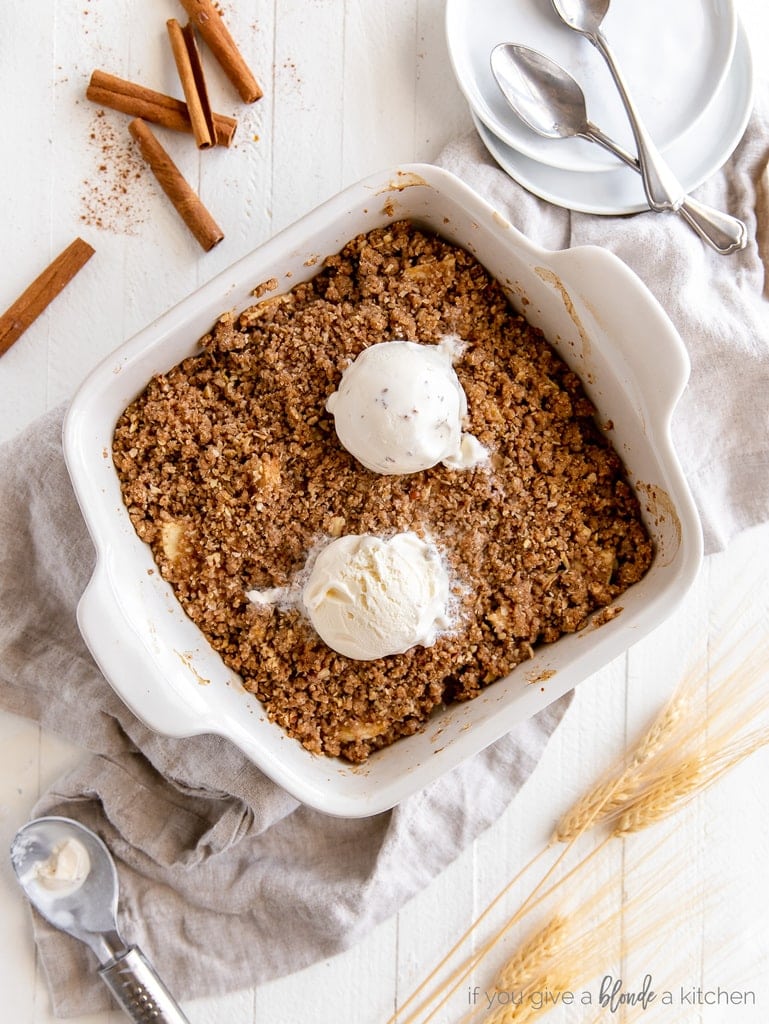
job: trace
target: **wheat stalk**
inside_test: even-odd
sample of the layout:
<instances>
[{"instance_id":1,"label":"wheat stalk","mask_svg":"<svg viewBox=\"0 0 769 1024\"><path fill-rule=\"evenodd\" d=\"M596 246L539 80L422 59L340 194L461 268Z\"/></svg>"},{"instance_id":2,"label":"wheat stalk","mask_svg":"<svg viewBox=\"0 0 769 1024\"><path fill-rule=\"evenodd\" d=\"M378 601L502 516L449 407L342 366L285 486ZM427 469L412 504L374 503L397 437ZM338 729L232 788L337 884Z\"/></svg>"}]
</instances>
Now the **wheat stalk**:
<instances>
[{"instance_id":1,"label":"wheat stalk","mask_svg":"<svg viewBox=\"0 0 769 1024\"><path fill-rule=\"evenodd\" d=\"M443 999L423 1021L429 1022L467 976L522 916L562 887L570 877L585 867L607 842L642 830L660 822L760 747L769 743L769 729L763 729L728 743L710 741L697 755L671 757L671 752L658 747L654 759L653 771L646 772L647 784L616 811L614 827L604 841L542 895L537 895L543 884L544 878L524 903L474 956L443 985ZM552 923L533 936L528 950L524 947L504 969L502 977L509 981L516 964L529 963L532 970L535 954L544 959L548 935L553 942L558 933L565 934L565 928ZM528 1018L512 1016L516 1007L506 1007L510 1015L503 1019L511 1021ZM545 879L553 872L563 855L552 866ZM505 982L499 981L496 988L501 989ZM589 940L582 938L583 948Z\"/></svg>"},{"instance_id":2,"label":"wheat stalk","mask_svg":"<svg viewBox=\"0 0 769 1024\"><path fill-rule=\"evenodd\" d=\"M541 974L543 965L554 959L564 946L571 929L567 918L556 914L531 936L508 961L498 976L494 987L499 991L523 990L531 980Z\"/></svg>"},{"instance_id":3,"label":"wheat stalk","mask_svg":"<svg viewBox=\"0 0 769 1024\"><path fill-rule=\"evenodd\" d=\"M615 768L610 776L597 784L580 798L559 820L550 841L560 843L573 841L610 815L636 792L646 767L675 731L691 704L689 688L694 677L689 676L686 684L665 707L619 769Z\"/></svg>"},{"instance_id":4,"label":"wheat stalk","mask_svg":"<svg viewBox=\"0 0 769 1024\"><path fill-rule=\"evenodd\" d=\"M629 802L618 814L611 834L617 837L630 835L657 823L676 811L687 802L761 747L769 744L769 730L763 730L723 746L708 744L701 754L683 758L666 774L661 776Z\"/></svg>"},{"instance_id":5,"label":"wheat stalk","mask_svg":"<svg viewBox=\"0 0 769 1024\"><path fill-rule=\"evenodd\" d=\"M416 1008L402 1024L412 1024L426 1007L439 1000L422 1020L422 1024L428 1024L456 991L464 981L508 932L528 913L550 897L576 874L585 868L593 858L597 856L611 837L607 837L564 876L543 891L545 884L568 852L568 847L561 853L524 901L499 929L473 954L466 958L439 986L434 994L425 998L420 1006ZM388 1023L398 1020L398 1010Z\"/></svg>"},{"instance_id":6,"label":"wheat stalk","mask_svg":"<svg viewBox=\"0 0 769 1024\"><path fill-rule=\"evenodd\" d=\"M573 991L574 985L573 979L569 978L564 971L556 968L535 977L525 988L517 1001L499 1005L486 1015L483 1024L523 1024L552 1009L554 1000L568 991ZM543 999L534 1000L535 995L542 996L546 993L550 994L552 1000L546 1004Z\"/></svg>"},{"instance_id":7,"label":"wheat stalk","mask_svg":"<svg viewBox=\"0 0 769 1024\"><path fill-rule=\"evenodd\" d=\"M618 819L611 833L616 837L625 836L651 826L662 820L678 808L678 806L698 792L706 785L708 776L707 762L701 757L685 758L671 772L651 785L636 797L631 799L625 807L619 809Z\"/></svg>"},{"instance_id":8,"label":"wheat stalk","mask_svg":"<svg viewBox=\"0 0 769 1024\"><path fill-rule=\"evenodd\" d=\"M428 1024L468 976L521 918L539 904L549 898L576 874L584 869L609 841L643 830L663 820L760 747L769 744L769 730L761 730L725 745L712 741L698 754L671 759L669 750L664 757L658 747L653 770L645 773L646 784L615 811L613 828L607 837L564 876L542 892L544 884L568 851L571 842L523 903L501 927L439 987L436 993L428 998L411 1014L406 1024L411 1024L424 1009L436 1000L440 1000L423 1019L423 1024ZM512 1022L529 1018L511 1016L504 1019ZM511 1014L515 1008L507 1006ZM533 959L533 948L529 955Z\"/></svg>"},{"instance_id":9,"label":"wheat stalk","mask_svg":"<svg viewBox=\"0 0 769 1024\"><path fill-rule=\"evenodd\" d=\"M413 1024L419 1014L437 998L445 986L455 983L446 998L433 1010L433 1015L473 968L477 960L473 961L470 967L457 979L457 970L439 986L437 994L433 996L426 996L417 1006L412 1009L407 1018L401 1019L401 1014L414 1003L434 979L492 911L521 879L548 850L544 847L520 869L513 877L497 894L417 987L411 993L385 1024ZM483 952L477 958L482 958ZM430 1017L424 1019L429 1022Z\"/></svg>"},{"instance_id":10,"label":"wheat stalk","mask_svg":"<svg viewBox=\"0 0 769 1024\"><path fill-rule=\"evenodd\" d=\"M526 1021L553 1006L553 997L558 993L573 992L606 970L606 965L618 954L624 956L629 948L649 954L659 953L680 920L688 919L701 898L698 893L687 894L674 908L666 905L650 916L649 910L672 876L685 866L681 861L650 862L649 858L656 848L642 852L626 866L628 875L636 878L634 896L617 900L617 886L614 878L581 900L566 906L560 905L555 913L527 939L499 970L492 992L507 994L507 1005L501 1002L484 1017L483 1024ZM529 1007L535 995L539 997L536 1004ZM548 1003L544 998L549 992L551 997Z\"/></svg>"},{"instance_id":11,"label":"wheat stalk","mask_svg":"<svg viewBox=\"0 0 769 1024\"><path fill-rule=\"evenodd\" d=\"M706 731L713 747L727 743L744 728L746 722L769 708L769 693L755 690L765 674L769 645L762 639L737 669L730 671L715 689L707 688L708 677L725 669L729 653L722 654L709 666L703 662L689 672L647 731L628 755L569 809L558 821L550 842L572 842L600 823L611 820L644 788L659 769L659 761L678 757L681 764L693 754L691 748L701 746ZM679 774L684 785L687 772L682 768Z\"/></svg>"}]
</instances>

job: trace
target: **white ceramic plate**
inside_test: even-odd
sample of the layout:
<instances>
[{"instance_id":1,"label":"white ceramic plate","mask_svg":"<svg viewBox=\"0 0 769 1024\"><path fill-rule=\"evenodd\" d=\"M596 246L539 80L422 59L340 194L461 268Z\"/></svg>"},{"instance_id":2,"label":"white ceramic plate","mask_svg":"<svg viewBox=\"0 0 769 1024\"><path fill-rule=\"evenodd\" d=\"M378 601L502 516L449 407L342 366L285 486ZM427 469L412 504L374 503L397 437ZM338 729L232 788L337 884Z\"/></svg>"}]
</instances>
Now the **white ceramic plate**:
<instances>
[{"instance_id":1,"label":"white ceramic plate","mask_svg":"<svg viewBox=\"0 0 769 1024\"><path fill-rule=\"evenodd\" d=\"M614 169L597 172L570 171L544 164L522 155L497 137L471 112L477 130L485 146L503 170L532 193L554 204L580 212L608 215L633 213L648 209L640 176L615 160ZM740 26L732 67L722 87L702 119L669 148L666 158L687 192L691 192L721 167L735 149L745 130L753 105L753 67L750 48L744 29Z\"/></svg>"},{"instance_id":2,"label":"white ceramic plate","mask_svg":"<svg viewBox=\"0 0 769 1024\"><path fill-rule=\"evenodd\" d=\"M679 335L651 293L617 257L595 246L552 253L533 244L459 179L437 167L416 164L379 173L340 193L209 282L129 341L94 370L73 399L64 426L64 450L70 475L96 550L96 568L78 608L79 625L92 654L118 695L151 729L174 738L213 732L236 744L261 770L301 801L330 814L353 817L372 815L391 807L484 748L588 677L654 628L672 611L695 577L701 558L700 523L671 442L670 421L689 374L688 356ZM253 287L274 277L284 291L319 272L323 257L337 252L354 236L404 217L470 250L501 283L512 303L540 328L585 382L601 423L612 422L612 441L622 457L656 547L648 575L621 596L620 613L599 628L592 625L541 648L509 676L488 687L477 699L438 710L424 731L376 752L362 767L311 754L268 719L256 698L245 692L236 674L226 668L156 571L150 549L137 537L122 500L118 478L110 456L114 426L121 413L151 378L198 350L198 340L225 310L237 313L253 303Z\"/></svg>"},{"instance_id":3,"label":"white ceramic plate","mask_svg":"<svg viewBox=\"0 0 769 1024\"><path fill-rule=\"evenodd\" d=\"M542 138L524 125L507 105L491 73L489 59L492 48L501 41L526 44L556 60L573 74L585 91L589 119L627 148L633 150L633 137L615 85L604 60L588 40L563 24L551 8L550 0L446 0L446 30L449 53L456 78L475 115L504 143L532 159L571 171L598 171L613 167L613 157L596 147L576 140L555 141ZM663 152L698 122L719 90L731 62L736 39L737 15L731 0L614 0L604 21L604 30L644 123Z\"/></svg>"}]
</instances>

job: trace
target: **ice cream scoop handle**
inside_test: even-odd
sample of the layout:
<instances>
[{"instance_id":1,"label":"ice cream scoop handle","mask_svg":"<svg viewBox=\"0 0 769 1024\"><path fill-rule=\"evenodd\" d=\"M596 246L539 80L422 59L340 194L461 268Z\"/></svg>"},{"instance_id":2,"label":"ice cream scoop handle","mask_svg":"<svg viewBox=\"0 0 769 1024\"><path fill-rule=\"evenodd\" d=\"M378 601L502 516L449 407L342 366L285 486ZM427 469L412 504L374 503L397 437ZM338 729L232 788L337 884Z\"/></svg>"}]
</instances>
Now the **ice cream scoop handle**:
<instances>
[{"instance_id":1,"label":"ice cream scoop handle","mask_svg":"<svg viewBox=\"0 0 769 1024\"><path fill-rule=\"evenodd\" d=\"M187 1019L143 953L136 946L132 946L100 968L98 973L129 1018L136 1024L190 1024Z\"/></svg>"}]
</instances>

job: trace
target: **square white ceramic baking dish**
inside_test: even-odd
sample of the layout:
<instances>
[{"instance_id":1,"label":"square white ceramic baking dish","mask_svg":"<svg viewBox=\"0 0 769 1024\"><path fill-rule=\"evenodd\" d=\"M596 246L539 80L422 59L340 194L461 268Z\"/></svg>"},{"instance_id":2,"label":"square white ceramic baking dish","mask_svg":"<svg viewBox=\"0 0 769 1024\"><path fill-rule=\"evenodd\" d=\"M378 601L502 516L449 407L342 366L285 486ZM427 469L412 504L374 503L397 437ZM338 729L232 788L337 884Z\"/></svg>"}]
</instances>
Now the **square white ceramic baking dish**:
<instances>
[{"instance_id":1,"label":"square white ceramic baking dish","mask_svg":"<svg viewBox=\"0 0 769 1024\"><path fill-rule=\"evenodd\" d=\"M132 711L154 731L176 737L215 732L235 743L260 769L304 803L336 816L366 816L385 810L477 752L575 686L662 622L690 586L702 558L699 520L671 443L670 420L688 376L688 359L680 337L650 292L620 260L596 246L550 253L534 245L481 198L451 174L429 165L408 165L369 178L337 195L191 295L116 351L89 376L72 403L64 426L64 448L71 479L98 554L95 570L77 611L81 632L105 676ZM338 252L355 235L406 217L471 251L503 285L513 305L538 327L582 379L625 464L657 549L648 575L621 597L622 612L599 628L587 627L548 646L473 701L440 710L421 734L399 740L358 767L310 753L268 721L257 699L247 693L182 610L169 587L155 571L150 548L138 539L127 516L110 453L115 420L155 373L165 371L192 352L221 313L253 304L253 287L274 278L280 292L317 273L325 256Z\"/></svg>"}]
</instances>

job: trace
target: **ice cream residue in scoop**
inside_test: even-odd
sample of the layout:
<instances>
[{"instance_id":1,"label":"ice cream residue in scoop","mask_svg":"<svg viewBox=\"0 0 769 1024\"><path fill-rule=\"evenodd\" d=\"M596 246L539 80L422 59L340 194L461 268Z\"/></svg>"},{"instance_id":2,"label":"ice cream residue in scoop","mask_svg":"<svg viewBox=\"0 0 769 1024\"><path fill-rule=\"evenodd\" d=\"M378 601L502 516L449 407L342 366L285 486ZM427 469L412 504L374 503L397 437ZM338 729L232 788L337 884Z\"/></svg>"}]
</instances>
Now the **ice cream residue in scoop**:
<instances>
[{"instance_id":1,"label":"ice cream residue in scoop","mask_svg":"<svg viewBox=\"0 0 769 1024\"><path fill-rule=\"evenodd\" d=\"M80 888L88 876L91 868L90 858L85 846L76 839L69 837L56 845L46 860L38 862L35 866L34 875L35 880L41 887L57 897L73 894Z\"/></svg>"}]
</instances>

